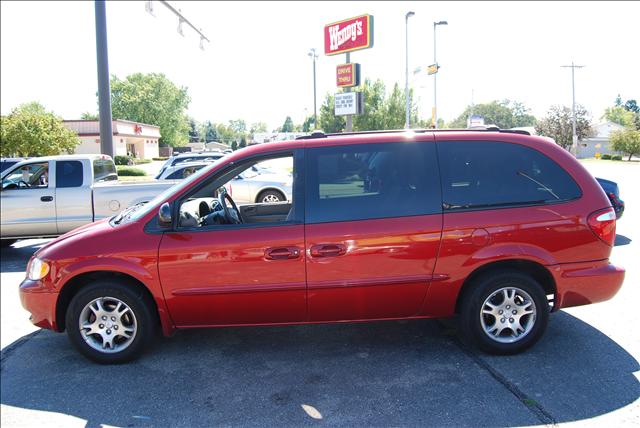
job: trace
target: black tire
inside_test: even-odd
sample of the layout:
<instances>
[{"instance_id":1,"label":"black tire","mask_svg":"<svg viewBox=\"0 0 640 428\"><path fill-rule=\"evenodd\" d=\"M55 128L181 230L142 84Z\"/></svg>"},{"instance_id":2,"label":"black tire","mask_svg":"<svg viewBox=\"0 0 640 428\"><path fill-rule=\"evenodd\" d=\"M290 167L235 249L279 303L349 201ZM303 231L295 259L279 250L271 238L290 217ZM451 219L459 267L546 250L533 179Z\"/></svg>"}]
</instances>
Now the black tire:
<instances>
[{"instance_id":1,"label":"black tire","mask_svg":"<svg viewBox=\"0 0 640 428\"><path fill-rule=\"evenodd\" d=\"M541 285L528 275L512 270L503 270L489 273L480 277L471 284L471 288L463 297L460 314L460 320L461 328L466 339L483 351L492 354L505 355L516 354L524 351L534 345L543 335L548 323L549 307L545 293ZM508 336L513 336L514 330L507 327L504 335L498 334L496 338L490 337L483 327L483 319L488 328L492 327L491 319L497 325L501 321L492 315L481 315L485 301L496 292L505 288L514 288L519 289L529 295L535 306L531 315L520 315L524 323L533 320L532 325L525 335L522 331L520 339ZM523 306L510 308L517 311L522 310ZM510 343L503 343L499 340L515 340ZM505 319L505 323L509 323L509 315L500 319ZM495 299L505 298L498 292ZM516 299L522 295L516 294ZM490 302L495 303L496 299ZM535 319L532 318L535 313Z\"/></svg>"},{"instance_id":2,"label":"black tire","mask_svg":"<svg viewBox=\"0 0 640 428\"><path fill-rule=\"evenodd\" d=\"M0 246L3 248L9 247L10 246L18 240L10 239L3 239L1 240L0 241Z\"/></svg>"},{"instance_id":3,"label":"black tire","mask_svg":"<svg viewBox=\"0 0 640 428\"><path fill-rule=\"evenodd\" d=\"M275 190L265 190L260 193L257 198L256 203L267 203L284 202L286 201L286 197L282 194L282 192ZM277 198L279 200L264 201L267 197Z\"/></svg>"},{"instance_id":4,"label":"black tire","mask_svg":"<svg viewBox=\"0 0 640 428\"><path fill-rule=\"evenodd\" d=\"M67 309L66 316L66 330L70 341L79 352L92 361L102 364L117 364L127 362L139 357L154 337L157 330L158 320L153 308L153 303L147 295L134 285L126 281L99 279L82 288L72 299ZM128 342L127 346L120 351L104 352L94 349L85 339L79 328L79 321L83 311L87 305L96 299L104 297L119 300L128 306L134 316L136 329L130 341L121 337L113 339ZM101 335L88 335L97 340L101 340Z\"/></svg>"}]
</instances>

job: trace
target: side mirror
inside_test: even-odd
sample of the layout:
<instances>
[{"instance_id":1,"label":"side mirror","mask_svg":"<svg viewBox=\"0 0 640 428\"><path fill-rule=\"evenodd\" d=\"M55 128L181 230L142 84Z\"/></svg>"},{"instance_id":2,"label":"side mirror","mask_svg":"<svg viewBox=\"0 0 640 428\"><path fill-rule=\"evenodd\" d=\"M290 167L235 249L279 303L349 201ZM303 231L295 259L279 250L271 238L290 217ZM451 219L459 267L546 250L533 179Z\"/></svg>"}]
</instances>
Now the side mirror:
<instances>
[{"instance_id":1,"label":"side mirror","mask_svg":"<svg viewBox=\"0 0 640 428\"><path fill-rule=\"evenodd\" d=\"M172 223L171 207L167 201L160 206L158 213L158 223L160 227L165 228L171 227Z\"/></svg>"}]
</instances>

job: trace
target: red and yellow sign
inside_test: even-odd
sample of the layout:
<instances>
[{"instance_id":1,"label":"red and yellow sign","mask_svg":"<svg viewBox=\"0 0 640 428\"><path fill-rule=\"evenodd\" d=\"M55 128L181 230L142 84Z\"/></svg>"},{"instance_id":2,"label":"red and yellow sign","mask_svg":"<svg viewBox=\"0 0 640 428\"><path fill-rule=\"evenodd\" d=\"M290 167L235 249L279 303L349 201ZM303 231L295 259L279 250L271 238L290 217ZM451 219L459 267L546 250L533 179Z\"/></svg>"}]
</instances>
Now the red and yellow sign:
<instances>
[{"instance_id":1,"label":"red and yellow sign","mask_svg":"<svg viewBox=\"0 0 640 428\"><path fill-rule=\"evenodd\" d=\"M333 55L363 49L369 48L373 46L373 16L367 14L326 25L324 28L324 46L326 55Z\"/></svg>"},{"instance_id":2,"label":"red and yellow sign","mask_svg":"<svg viewBox=\"0 0 640 428\"><path fill-rule=\"evenodd\" d=\"M352 87L360 85L359 73L360 65L356 63L348 63L346 64L338 65L336 71L336 83L338 87Z\"/></svg>"}]
</instances>

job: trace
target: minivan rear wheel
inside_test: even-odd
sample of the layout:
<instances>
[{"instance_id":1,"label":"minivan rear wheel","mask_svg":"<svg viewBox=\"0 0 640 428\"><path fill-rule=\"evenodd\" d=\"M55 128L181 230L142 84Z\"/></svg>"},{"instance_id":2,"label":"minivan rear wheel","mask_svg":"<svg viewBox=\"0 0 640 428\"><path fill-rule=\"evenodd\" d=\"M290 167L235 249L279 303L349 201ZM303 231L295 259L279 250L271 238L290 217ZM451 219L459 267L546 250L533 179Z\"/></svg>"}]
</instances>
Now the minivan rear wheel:
<instances>
[{"instance_id":1,"label":"minivan rear wheel","mask_svg":"<svg viewBox=\"0 0 640 428\"><path fill-rule=\"evenodd\" d=\"M485 352L505 355L519 353L533 346L542 337L548 322L549 308L543 288L531 277L516 271L500 271L482 276L471 284L472 289L464 296L461 308L461 327L467 339Z\"/></svg>"},{"instance_id":2,"label":"minivan rear wheel","mask_svg":"<svg viewBox=\"0 0 640 428\"><path fill-rule=\"evenodd\" d=\"M81 289L72 299L66 313L66 331L71 342L85 357L102 364L113 364L127 362L138 357L154 335L155 327L154 318L147 298L141 291L127 283L108 280L99 280Z\"/></svg>"}]
</instances>

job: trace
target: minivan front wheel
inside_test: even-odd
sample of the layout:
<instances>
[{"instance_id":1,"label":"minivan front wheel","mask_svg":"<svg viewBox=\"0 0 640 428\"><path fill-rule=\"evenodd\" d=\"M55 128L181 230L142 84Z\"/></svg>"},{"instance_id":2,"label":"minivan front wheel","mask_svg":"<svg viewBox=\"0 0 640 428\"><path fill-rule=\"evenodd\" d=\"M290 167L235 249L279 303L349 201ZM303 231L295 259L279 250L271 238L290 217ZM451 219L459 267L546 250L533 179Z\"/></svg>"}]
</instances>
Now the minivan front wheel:
<instances>
[{"instance_id":1,"label":"minivan front wheel","mask_svg":"<svg viewBox=\"0 0 640 428\"><path fill-rule=\"evenodd\" d=\"M524 274L513 271L504 271L484 276L470 286L474 288L466 295L462 303L461 314L461 321L463 329L467 338L485 352L496 354L513 354L524 351L536 343L544 333L548 320L549 309L545 294L541 286L532 278Z\"/></svg>"},{"instance_id":2,"label":"minivan front wheel","mask_svg":"<svg viewBox=\"0 0 640 428\"><path fill-rule=\"evenodd\" d=\"M146 346L154 331L154 318L144 295L138 290L124 283L114 282L106 280L99 280L80 290L73 298L68 308L66 316L66 327L68 336L73 345L86 357L96 362L103 364L123 363L136 358Z\"/></svg>"}]
</instances>

